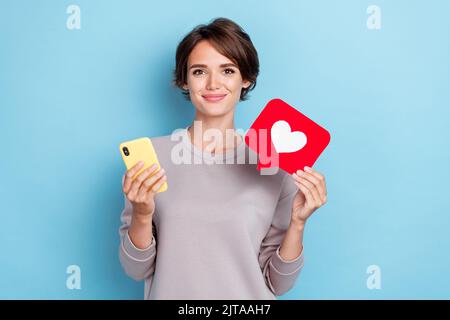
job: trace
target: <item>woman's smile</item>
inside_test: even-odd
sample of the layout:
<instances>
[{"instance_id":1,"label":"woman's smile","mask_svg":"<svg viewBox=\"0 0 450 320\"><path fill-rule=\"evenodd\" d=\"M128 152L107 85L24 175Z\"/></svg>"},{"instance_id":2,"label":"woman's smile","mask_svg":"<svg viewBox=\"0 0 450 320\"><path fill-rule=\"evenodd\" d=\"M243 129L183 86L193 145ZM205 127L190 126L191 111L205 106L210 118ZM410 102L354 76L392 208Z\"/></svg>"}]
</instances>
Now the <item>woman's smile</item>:
<instances>
[{"instance_id":1,"label":"woman's smile","mask_svg":"<svg viewBox=\"0 0 450 320\"><path fill-rule=\"evenodd\" d=\"M207 95L202 95L203 99L204 99L208 102L212 102L213 103L218 102L222 100L226 97L227 94L205 94Z\"/></svg>"}]
</instances>

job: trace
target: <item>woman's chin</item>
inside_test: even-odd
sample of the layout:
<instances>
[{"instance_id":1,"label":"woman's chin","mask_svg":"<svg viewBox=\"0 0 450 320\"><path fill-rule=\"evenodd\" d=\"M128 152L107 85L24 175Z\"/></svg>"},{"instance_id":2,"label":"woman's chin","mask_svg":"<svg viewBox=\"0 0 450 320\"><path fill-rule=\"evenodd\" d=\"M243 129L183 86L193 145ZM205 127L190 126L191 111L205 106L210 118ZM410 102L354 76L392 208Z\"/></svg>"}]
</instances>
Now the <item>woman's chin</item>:
<instances>
[{"instance_id":1,"label":"woman's chin","mask_svg":"<svg viewBox=\"0 0 450 320\"><path fill-rule=\"evenodd\" d=\"M199 108L199 111L206 116L214 117L218 117L223 116L227 114L232 110L226 106L220 106L216 104L212 105L208 105L202 104L202 106L203 107Z\"/></svg>"},{"instance_id":2,"label":"woman's chin","mask_svg":"<svg viewBox=\"0 0 450 320\"><path fill-rule=\"evenodd\" d=\"M207 112L203 112L204 116L213 118L212 117L216 118L225 116L226 114L226 112L214 111L205 111Z\"/></svg>"}]
</instances>

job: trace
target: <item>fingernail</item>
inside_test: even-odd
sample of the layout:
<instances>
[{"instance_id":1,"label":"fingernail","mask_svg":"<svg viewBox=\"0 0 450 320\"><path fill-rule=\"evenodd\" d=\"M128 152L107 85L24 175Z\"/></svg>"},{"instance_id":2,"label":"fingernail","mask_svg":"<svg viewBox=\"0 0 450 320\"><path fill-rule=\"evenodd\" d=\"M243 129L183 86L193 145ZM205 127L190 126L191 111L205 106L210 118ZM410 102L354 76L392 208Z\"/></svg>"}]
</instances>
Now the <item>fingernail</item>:
<instances>
[{"instance_id":1,"label":"fingernail","mask_svg":"<svg viewBox=\"0 0 450 320\"><path fill-rule=\"evenodd\" d=\"M305 165L304 169L309 172L311 172L312 171L310 167L306 166Z\"/></svg>"},{"instance_id":2,"label":"fingernail","mask_svg":"<svg viewBox=\"0 0 450 320\"><path fill-rule=\"evenodd\" d=\"M303 175L303 171L302 170L298 170L297 173L298 177L299 176Z\"/></svg>"}]
</instances>

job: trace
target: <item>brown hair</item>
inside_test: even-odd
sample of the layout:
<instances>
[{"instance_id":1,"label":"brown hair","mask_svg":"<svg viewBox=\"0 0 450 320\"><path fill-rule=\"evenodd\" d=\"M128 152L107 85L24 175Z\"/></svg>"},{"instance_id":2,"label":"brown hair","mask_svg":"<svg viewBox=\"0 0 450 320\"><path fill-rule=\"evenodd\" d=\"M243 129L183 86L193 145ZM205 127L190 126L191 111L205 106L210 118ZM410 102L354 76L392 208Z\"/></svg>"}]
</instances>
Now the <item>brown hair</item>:
<instances>
[{"instance_id":1,"label":"brown hair","mask_svg":"<svg viewBox=\"0 0 450 320\"><path fill-rule=\"evenodd\" d=\"M189 92L183 89L183 85L187 84L187 67L188 58L195 45L204 40L209 41L219 53L225 56L235 63L241 73L243 80L251 82L250 86L241 90L240 101L246 100L246 96L249 91L253 90L256 85L256 79L259 73L259 61L257 52L250 38L239 25L231 20L224 18L218 18L206 25L199 25L186 35L179 44L176 51L176 66L174 72L174 84L181 89L189 101Z\"/></svg>"}]
</instances>

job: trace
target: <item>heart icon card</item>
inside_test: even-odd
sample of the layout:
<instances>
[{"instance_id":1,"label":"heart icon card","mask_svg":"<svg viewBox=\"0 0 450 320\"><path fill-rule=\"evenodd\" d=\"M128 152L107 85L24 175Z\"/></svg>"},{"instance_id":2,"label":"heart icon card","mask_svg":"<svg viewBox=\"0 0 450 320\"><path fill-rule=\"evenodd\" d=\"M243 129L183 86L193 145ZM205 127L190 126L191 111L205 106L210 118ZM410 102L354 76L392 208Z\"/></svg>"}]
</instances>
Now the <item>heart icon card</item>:
<instances>
[{"instance_id":1,"label":"heart icon card","mask_svg":"<svg viewBox=\"0 0 450 320\"><path fill-rule=\"evenodd\" d=\"M304 166L312 167L315 162L330 142L330 135L328 131L282 100L280 99L272 99L266 106L254 122L245 135L245 141L248 146L258 154L258 169L274 167L278 167L291 174L299 170L304 170Z\"/></svg>"}]
</instances>

